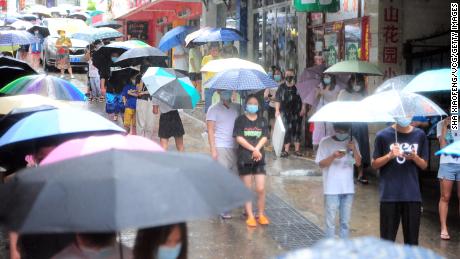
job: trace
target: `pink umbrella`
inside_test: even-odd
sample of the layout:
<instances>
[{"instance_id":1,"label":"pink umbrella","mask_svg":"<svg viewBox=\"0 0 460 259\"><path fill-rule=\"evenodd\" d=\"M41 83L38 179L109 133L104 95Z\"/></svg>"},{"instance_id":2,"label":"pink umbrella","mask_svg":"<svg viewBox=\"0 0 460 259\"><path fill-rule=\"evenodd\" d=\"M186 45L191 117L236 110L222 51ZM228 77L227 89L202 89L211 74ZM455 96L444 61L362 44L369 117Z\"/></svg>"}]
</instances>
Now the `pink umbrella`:
<instances>
[{"instance_id":1,"label":"pink umbrella","mask_svg":"<svg viewBox=\"0 0 460 259\"><path fill-rule=\"evenodd\" d=\"M316 104L316 90L319 86L321 78L323 71L327 68L323 65L315 65L317 66L310 67L305 69L300 76L299 81L296 86L298 91L298 93L301 98L303 103L306 103L315 106Z\"/></svg>"},{"instance_id":2,"label":"pink umbrella","mask_svg":"<svg viewBox=\"0 0 460 259\"><path fill-rule=\"evenodd\" d=\"M141 136L113 134L114 135L98 136L93 136L85 138L75 139L65 142L58 146L51 152L48 155L39 165L44 165L53 163L68 159L87 155L112 149L148 151L154 151L163 152L164 150L156 143Z\"/></svg>"}]
</instances>

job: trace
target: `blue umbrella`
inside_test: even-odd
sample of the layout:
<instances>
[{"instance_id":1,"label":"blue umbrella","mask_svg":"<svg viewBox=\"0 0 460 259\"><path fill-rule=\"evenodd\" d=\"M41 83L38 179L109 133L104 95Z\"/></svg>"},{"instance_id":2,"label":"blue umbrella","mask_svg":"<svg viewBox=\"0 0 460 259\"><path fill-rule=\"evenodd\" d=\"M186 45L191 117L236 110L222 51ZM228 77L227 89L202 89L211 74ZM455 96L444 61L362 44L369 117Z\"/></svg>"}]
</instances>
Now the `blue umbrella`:
<instances>
[{"instance_id":1,"label":"blue umbrella","mask_svg":"<svg viewBox=\"0 0 460 259\"><path fill-rule=\"evenodd\" d=\"M89 27L91 28L87 28L83 31L79 32L73 34L72 37L74 39L84 40L89 42L93 42L97 40L122 37L124 35L123 34L116 30L111 28L105 27L97 28L93 28Z\"/></svg>"},{"instance_id":2,"label":"blue umbrella","mask_svg":"<svg viewBox=\"0 0 460 259\"><path fill-rule=\"evenodd\" d=\"M232 69L220 72L211 79L205 83L209 87L212 89L231 90L260 90L268 88L273 88L278 86L276 82L271 79L268 75L260 71L252 69Z\"/></svg>"},{"instance_id":3,"label":"blue umbrella","mask_svg":"<svg viewBox=\"0 0 460 259\"><path fill-rule=\"evenodd\" d=\"M460 156L460 142L455 142L451 144L450 144L442 149L436 152L435 154L438 155L451 155L455 157L456 157Z\"/></svg>"},{"instance_id":4,"label":"blue umbrella","mask_svg":"<svg viewBox=\"0 0 460 259\"><path fill-rule=\"evenodd\" d=\"M172 48L180 45L184 43L186 35L190 33L193 29L193 27L189 26L178 26L167 32L161 39L158 48L164 52L166 52Z\"/></svg>"},{"instance_id":5,"label":"blue umbrella","mask_svg":"<svg viewBox=\"0 0 460 259\"><path fill-rule=\"evenodd\" d=\"M0 139L0 151L11 147L16 144L24 144L28 142L46 138L72 134L84 134L101 132L124 133L125 131L110 121L95 113L89 111L69 108L70 109L59 109L37 112L15 123Z\"/></svg>"},{"instance_id":6,"label":"blue umbrella","mask_svg":"<svg viewBox=\"0 0 460 259\"><path fill-rule=\"evenodd\" d=\"M26 31L16 30L7 30L5 31L0 31L0 46L24 45L27 45L32 44L37 42L37 40L33 35Z\"/></svg>"},{"instance_id":7,"label":"blue umbrella","mask_svg":"<svg viewBox=\"0 0 460 259\"><path fill-rule=\"evenodd\" d=\"M8 16L3 19L3 20L6 25L12 24L13 23L19 20L18 18L12 16Z\"/></svg>"},{"instance_id":8,"label":"blue umbrella","mask_svg":"<svg viewBox=\"0 0 460 259\"><path fill-rule=\"evenodd\" d=\"M230 28L203 28L199 30L188 35L185 40L187 47L191 44L200 45L210 42L217 42L240 41L247 41L238 30Z\"/></svg>"},{"instance_id":9,"label":"blue umbrella","mask_svg":"<svg viewBox=\"0 0 460 259\"><path fill-rule=\"evenodd\" d=\"M422 73L418 75L411 81L409 83L404 89L404 91L413 92L424 92L447 91L451 91L451 70L447 68L448 69L442 69L430 70Z\"/></svg>"}]
</instances>

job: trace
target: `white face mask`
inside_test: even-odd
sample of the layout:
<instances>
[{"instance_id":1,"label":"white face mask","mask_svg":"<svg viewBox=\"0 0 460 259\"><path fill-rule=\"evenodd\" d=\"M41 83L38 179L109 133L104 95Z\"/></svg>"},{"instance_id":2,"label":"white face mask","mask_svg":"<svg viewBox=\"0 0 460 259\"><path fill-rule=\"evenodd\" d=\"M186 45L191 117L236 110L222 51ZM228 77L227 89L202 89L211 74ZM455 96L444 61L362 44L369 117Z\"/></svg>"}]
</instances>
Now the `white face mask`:
<instances>
[{"instance_id":1,"label":"white face mask","mask_svg":"<svg viewBox=\"0 0 460 259\"><path fill-rule=\"evenodd\" d=\"M353 90L354 92L358 92L361 91L362 87L360 86L362 85L356 84L353 85Z\"/></svg>"}]
</instances>

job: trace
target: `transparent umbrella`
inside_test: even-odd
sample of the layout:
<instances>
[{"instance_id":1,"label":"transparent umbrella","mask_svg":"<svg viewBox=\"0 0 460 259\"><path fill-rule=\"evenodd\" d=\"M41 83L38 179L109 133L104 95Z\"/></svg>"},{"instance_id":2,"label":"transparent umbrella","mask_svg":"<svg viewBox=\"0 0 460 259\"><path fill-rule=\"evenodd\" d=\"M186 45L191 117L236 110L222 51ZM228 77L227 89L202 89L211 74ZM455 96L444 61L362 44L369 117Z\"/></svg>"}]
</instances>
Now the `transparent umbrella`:
<instances>
[{"instance_id":1,"label":"transparent umbrella","mask_svg":"<svg viewBox=\"0 0 460 259\"><path fill-rule=\"evenodd\" d=\"M415 77L414 75L401 75L389 79L383 82L380 86L376 88L375 93L379 93L385 91L391 90L395 90L399 91L404 89Z\"/></svg>"}]
</instances>

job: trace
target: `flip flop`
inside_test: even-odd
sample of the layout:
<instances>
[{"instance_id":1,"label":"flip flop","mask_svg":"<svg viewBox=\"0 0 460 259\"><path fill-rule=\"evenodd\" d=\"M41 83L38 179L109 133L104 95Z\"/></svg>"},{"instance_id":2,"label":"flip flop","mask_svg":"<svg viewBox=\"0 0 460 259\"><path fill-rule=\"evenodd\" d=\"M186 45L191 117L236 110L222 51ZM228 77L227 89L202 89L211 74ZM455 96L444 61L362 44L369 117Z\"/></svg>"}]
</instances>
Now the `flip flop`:
<instances>
[{"instance_id":1,"label":"flip flop","mask_svg":"<svg viewBox=\"0 0 460 259\"><path fill-rule=\"evenodd\" d=\"M445 234L441 233L440 236L441 239L444 240L450 240L450 238L449 234Z\"/></svg>"}]
</instances>

